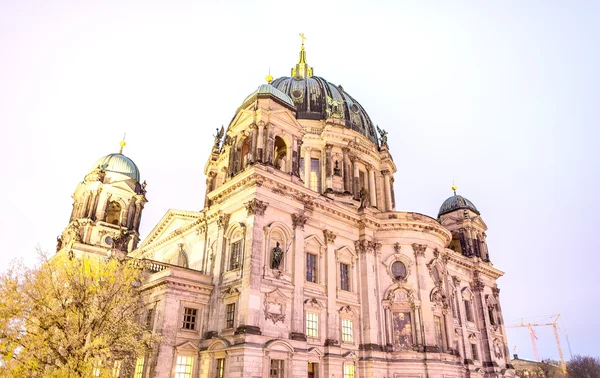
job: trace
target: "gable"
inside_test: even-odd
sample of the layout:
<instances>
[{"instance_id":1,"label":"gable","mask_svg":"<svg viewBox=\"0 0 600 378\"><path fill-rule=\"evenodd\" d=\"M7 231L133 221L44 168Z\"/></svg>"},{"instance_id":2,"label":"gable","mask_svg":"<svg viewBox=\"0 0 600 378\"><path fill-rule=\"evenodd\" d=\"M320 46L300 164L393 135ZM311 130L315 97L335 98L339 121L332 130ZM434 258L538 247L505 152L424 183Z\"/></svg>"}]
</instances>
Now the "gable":
<instances>
[{"instance_id":1,"label":"gable","mask_svg":"<svg viewBox=\"0 0 600 378\"><path fill-rule=\"evenodd\" d=\"M175 232L183 232L187 231L187 228L192 226L202 219L203 213L191 211L169 209L163 217L139 246L137 251L141 251L151 245L155 245Z\"/></svg>"}]
</instances>

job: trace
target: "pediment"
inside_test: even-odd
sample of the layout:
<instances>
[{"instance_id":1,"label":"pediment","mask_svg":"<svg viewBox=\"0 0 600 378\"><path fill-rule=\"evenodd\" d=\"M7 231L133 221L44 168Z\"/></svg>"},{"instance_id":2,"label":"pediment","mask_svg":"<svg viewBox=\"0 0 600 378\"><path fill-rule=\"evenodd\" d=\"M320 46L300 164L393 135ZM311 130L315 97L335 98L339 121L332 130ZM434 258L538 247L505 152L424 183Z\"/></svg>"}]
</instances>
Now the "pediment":
<instances>
[{"instance_id":1,"label":"pediment","mask_svg":"<svg viewBox=\"0 0 600 378\"><path fill-rule=\"evenodd\" d=\"M168 237L175 232L180 231L200 219L202 215L198 212L181 210L170 209L157 224L141 244L138 250L142 250L151 245L157 243L161 240Z\"/></svg>"},{"instance_id":2,"label":"pediment","mask_svg":"<svg viewBox=\"0 0 600 378\"><path fill-rule=\"evenodd\" d=\"M189 341L187 341L183 343L176 346L176 349L179 351L187 350L192 351L198 351L199 349L199 347L195 345L191 342Z\"/></svg>"}]
</instances>

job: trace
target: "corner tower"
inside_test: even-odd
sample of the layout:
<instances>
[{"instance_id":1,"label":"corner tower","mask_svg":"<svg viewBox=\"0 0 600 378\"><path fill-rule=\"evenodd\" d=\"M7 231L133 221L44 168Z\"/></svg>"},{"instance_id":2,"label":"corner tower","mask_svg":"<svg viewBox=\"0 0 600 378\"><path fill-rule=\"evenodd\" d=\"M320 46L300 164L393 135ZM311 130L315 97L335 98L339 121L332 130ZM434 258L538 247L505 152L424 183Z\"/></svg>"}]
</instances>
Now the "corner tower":
<instances>
[{"instance_id":1,"label":"corner tower","mask_svg":"<svg viewBox=\"0 0 600 378\"><path fill-rule=\"evenodd\" d=\"M145 181L141 184L139 169L133 161L122 153L126 142L122 141L120 151L106 155L96 161L82 182L78 184L73 195L73 207L69 223L57 240L57 253L64 250L69 253L82 252L108 255L115 252L124 255L135 249L139 241L139 227L143 208L146 202Z\"/></svg>"},{"instance_id":2,"label":"corner tower","mask_svg":"<svg viewBox=\"0 0 600 378\"><path fill-rule=\"evenodd\" d=\"M454 195L445 200L441 206L438 214L438 218L441 224L447 228L452 234L452 239L449 248L467 257L476 257L485 262L490 262L486 239L487 226L481 217L480 213L472 202L463 196L455 194L457 187L453 186Z\"/></svg>"}]
</instances>

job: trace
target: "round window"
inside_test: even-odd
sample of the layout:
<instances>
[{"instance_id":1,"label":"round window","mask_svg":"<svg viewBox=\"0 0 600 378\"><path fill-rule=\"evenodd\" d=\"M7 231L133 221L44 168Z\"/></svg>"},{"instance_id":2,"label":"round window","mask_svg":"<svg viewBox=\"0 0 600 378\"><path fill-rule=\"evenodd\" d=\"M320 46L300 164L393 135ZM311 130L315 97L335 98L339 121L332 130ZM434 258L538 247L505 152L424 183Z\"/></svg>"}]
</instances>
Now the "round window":
<instances>
[{"instance_id":1,"label":"round window","mask_svg":"<svg viewBox=\"0 0 600 378\"><path fill-rule=\"evenodd\" d=\"M352 104L350 108L354 113L358 113L359 111L359 109L357 105L356 104Z\"/></svg>"},{"instance_id":2,"label":"round window","mask_svg":"<svg viewBox=\"0 0 600 378\"><path fill-rule=\"evenodd\" d=\"M113 243L113 239L109 236L106 236L104 240L105 244L109 245L110 247Z\"/></svg>"},{"instance_id":3,"label":"round window","mask_svg":"<svg viewBox=\"0 0 600 378\"><path fill-rule=\"evenodd\" d=\"M397 261L392 264L391 269L392 274L395 280L396 279L397 280L406 278L407 274L407 270L405 264L399 261Z\"/></svg>"},{"instance_id":4,"label":"round window","mask_svg":"<svg viewBox=\"0 0 600 378\"><path fill-rule=\"evenodd\" d=\"M294 101L300 101L303 97L303 93L301 90L297 89L294 89L291 94Z\"/></svg>"}]
</instances>

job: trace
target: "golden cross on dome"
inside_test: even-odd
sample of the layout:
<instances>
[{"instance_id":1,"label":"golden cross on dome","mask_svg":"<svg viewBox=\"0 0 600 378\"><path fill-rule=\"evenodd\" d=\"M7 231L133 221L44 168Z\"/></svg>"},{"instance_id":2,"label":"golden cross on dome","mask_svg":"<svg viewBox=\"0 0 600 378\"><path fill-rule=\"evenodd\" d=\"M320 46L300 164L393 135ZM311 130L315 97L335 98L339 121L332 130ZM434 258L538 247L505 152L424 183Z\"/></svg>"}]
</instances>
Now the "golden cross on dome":
<instances>
[{"instance_id":1,"label":"golden cross on dome","mask_svg":"<svg viewBox=\"0 0 600 378\"><path fill-rule=\"evenodd\" d=\"M304 42L307 38L305 37L304 33L299 33L300 38L301 36L302 44L302 49L304 49Z\"/></svg>"},{"instance_id":2,"label":"golden cross on dome","mask_svg":"<svg viewBox=\"0 0 600 378\"><path fill-rule=\"evenodd\" d=\"M126 145L125 139L126 135L126 134L125 132L122 140L120 143L120 149L119 153L122 154L123 150L123 149Z\"/></svg>"}]
</instances>

